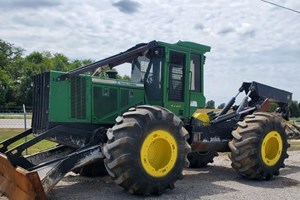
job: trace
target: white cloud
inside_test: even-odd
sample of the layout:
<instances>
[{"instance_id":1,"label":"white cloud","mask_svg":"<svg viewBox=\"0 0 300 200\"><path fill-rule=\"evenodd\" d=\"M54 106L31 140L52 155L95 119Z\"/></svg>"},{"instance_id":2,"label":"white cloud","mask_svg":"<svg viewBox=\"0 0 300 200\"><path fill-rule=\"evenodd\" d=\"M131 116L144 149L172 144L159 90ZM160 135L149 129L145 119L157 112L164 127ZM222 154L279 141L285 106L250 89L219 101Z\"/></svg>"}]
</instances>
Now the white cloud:
<instances>
[{"instance_id":1,"label":"white cloud","mask_svg":"<svg viewBox=\"0 0 300 200\"><path fill-rule=\"evenodd\" d=\"M238 27L237 27L236 31L239 35L244 36L254 37L255 33L254 27L248 23L243 23Z\"/></svg>"},{"instance_id":2,"label":"white cloud","mask_svg":"<svg viewBox=\"0 0 300 200\"><path fill-rule=\"evenodd\" d=\"M228 100L231 96L235 95L242 82L255 80L288 90L293 91L295 100L300 100L300 79L298 78L300 61L300 23L298 14L266 4L260 1L247 0L241 1L220 0L216 1L176 0L169 1L149 0L139 1L135 0L97 1L88 0L84 1L75 0L71 1L54 0L56 1L39 1L35 0L25 1L0 1L0 30L0 38L26 49L27 53L46 50L53 52L61 52L72 58L91 58L97 60L123 51L137 43L150 41L155 39L172 43L182 40L192 41L212 46L212 51L207 56L205 71L205 90L207 98L216 100L217 105ZM300 10L300 2L288 0L283 2L283 5ZM127 69L122 69L122 73L128 73Z\"/></svg>"}]
</instances>

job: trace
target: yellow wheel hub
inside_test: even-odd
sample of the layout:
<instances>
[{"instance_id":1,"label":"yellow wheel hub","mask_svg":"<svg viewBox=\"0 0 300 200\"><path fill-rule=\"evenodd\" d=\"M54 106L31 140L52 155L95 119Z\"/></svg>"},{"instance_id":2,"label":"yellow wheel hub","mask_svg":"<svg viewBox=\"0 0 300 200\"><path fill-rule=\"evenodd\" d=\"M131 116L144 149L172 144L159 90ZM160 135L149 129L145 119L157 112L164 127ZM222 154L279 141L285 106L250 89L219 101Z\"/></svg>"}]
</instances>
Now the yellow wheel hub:
<instances>
[{"instance_id":1,"label":"yellow wheel hub","mask_svg":"<svg viewBox=\"0 0 300 200\"><path fill-rule=\"evenodd\" d=\"M178 149L177 144L173 136L169 132L162 130L157 130L150 133L145 139L142 145L140 153L140 157L142 165L144 169L150 176L157 177L162 177L168 174L173 168L176 162L178 153Z\"/></svg>"},{"instance_id":2,"label":"yellow wheel hub","mask_svg":"<svg viewBox=\"0 0 300 200\"><path fill-rule=\"evenodd\" d=\"M272 131L268 133L263 140L261 148L261 154L263 162L268 166L272 166L276 164L279 160L281 156L283 147L283 144L281 136L277 131Z\"/></svg>"}]
</instances>

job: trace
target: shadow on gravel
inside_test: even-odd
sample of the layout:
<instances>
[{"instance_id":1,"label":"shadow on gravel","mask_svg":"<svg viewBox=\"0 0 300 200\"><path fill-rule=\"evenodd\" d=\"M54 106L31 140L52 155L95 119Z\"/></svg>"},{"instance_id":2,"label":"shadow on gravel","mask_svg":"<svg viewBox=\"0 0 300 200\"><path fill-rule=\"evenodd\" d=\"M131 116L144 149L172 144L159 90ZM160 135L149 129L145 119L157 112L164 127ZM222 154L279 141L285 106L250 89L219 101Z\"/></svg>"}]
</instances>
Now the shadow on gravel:
<instances>
[{"instance_id":1,"label":"shadow on gravel","mask_svg":"<svg viewBox=\"0 0 300 200\"><path fill-rule=\"evenodd\" d=\"M92 178L82 177L78 175L68 175L49 193L48 198L50 200L62 199L67 200L79 200L85 199L89 200L108 199L117 199L115 200L127 199L134 196L128 194L123 191L122 188L118 187L109 176L99 177Z\"/></svg>"},{"instance_id":2,"label":"shadow on gravel","mask_svg":"<svg viewBox=\"0 0 300 200\"><path fill-rule=\"evenodd\" d=\"M231 174L226 172L226 168L212 166L201 170L192 170L190 169L184 170L185 175L183 180L180 180L176 182L174 190L166 190L162 196L151 196L145 197L132 195L124 191L121 187L117 186L109 176L98 178L88 178L75 175L70 175L65 177L62 182L53 189L48 196L48 200L63 199L69 200L86 199L92 200L101 199L112 199L116 200L133 199L150 199L148 200L157 199L198 199L202 196L208 196L230 192L234 192L235 190L231 188L218 185L213 183L215 181L219 179L216 176L223 174ZM226 175L225 179L229 179L230 175ZM215 174L211 174L210 170Z\"/></svg>"},{"instance_id":3,"label":"shadow on gravel","mask_svg":"<svg viewBox=\"0 0 300 200\"><path fill-rule=\"evenodd\" d=\"M286 165L285 168L280 170L280 175L283 176L292 174L297 173L299 173L300 171L300 167L293 165Z\"/></svg>"},{"instance_id":4,"label":"shadow on gravel","mask_svg":"<svg viewBox=\"0 0 300 200\"><path fill-rule=\"evenodd\" d=\"M244 178L240 176L231 168L224 167L220 166L210 166L206 168L196 170L188 169L188 171L192 171L205 172L206 170L206 173L200 173L199 176L191 175L187 175L188 179L196 179L198 178L204 180L209 180L212 182L226 181L228 182L228 186L230 186L230 182L234 181L240 184L241 184L254 187L263 188L283 188L296 186L300 186L300 181L291 178L285 177L285 176L300 172L300 167L292 165L287 165L285 168L280 170L280 175L278 176L274 176L274 178L270 180L249 180ZM218 188L214 189L218 190Z\"/></svg>"},{"instance_id":5,"label":"shadow on gravel","mask_svg":"<svg viewBox=\"0 0 300 200\"><path fill-rule=\"evenodd\" d=\"M185 199L198 199L204 196L210 196L227 193L233 192L237 191L234 188L230 187L230 184L225 186L221 184L218 184L218 182L232 180L232 174L234 171L230 168L215 166L206 166L208 167L197 169L187 169L184 171L185 175L183 180L177 182L175 190L173 193L180 195Z\"/></svg>"},{"instance_id":6,"label":"shadow on gravel","mask_svg":"<svg viewBox=\"0 0 300 200\"><path fill-rule=\"evenodd\" d=\"M124 191L121 187L117 186L109 176L94 178L81 177L77 175L69 175L64 178L62 182L53 189L48 196L50 200L59 199L73 200L82 199L96 200L97 199L112 199L116 200L133 199L146 199L150 200L155 199L201 199L201 197L212 198L219 194L232 193L237 193L242 192L243 188L248 186L267 189L270 188L286 188L300 185L299 181L285 176L300 172L300 167L288 165L283 170L282 168L280 176L268 181L256 181L244 179L238 175L236 173L232 168L220 166L211 165L205 168L195 169L184 169L184 179L176 182L175 189L173 190L168 190L161 196L151 196L145 197L132 195Z\"/></svg>"}]
</instances>

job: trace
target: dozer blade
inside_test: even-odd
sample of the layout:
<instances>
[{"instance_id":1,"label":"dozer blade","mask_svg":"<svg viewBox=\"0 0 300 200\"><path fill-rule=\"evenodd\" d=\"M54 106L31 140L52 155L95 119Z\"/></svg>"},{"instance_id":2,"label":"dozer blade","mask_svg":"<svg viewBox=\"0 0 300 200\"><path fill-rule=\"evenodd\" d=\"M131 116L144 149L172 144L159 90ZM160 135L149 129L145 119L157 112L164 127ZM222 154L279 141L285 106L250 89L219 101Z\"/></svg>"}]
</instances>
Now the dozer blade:
<instances>
[{"instance_id":1,"label":"dozer blade","mask_svg":"<svg viewBox=\"0 0 300 200\"><path fill-rule=\"evenodd\" d=\"M11 200L42 200L46 199L47 194L69 171L85 166L85 165L104 158L104 155L100 152L99 145L94 145L96 146L87 147L58 158L38 164L38 165L25 169L19 166L15 167L4 153L0 153L0 194L7 196ZM48 152L42 152L36 155L39 157ZM58 147L56 149L58 150L62 147Z\"/></svg>"},{"instance_id":2,"label":"dozer blade","mask_svg":"<svg viewBox=\"0 0 300 200\"><path fill-rule=\"evenodd\" d=\"M45 200L47 194L66 174L74 169L78 169L88 164L89 164L105 157L101 151L99 140L92 140L91 142L80 148L74 148L62 145L59 145L50 149L47 149L28 156L23 156L22 153L26 149L58 132L65 127L57 126L35 137L32 139L12 148L8 148L11 144L30 134L32 130L28 130L20 134L6 140L0 143L0 195L5 195L11 200Z\"/></svg>"},{"instance_id":3,"label":"dozer blade","mask_svg":"<svg viewBox=\"0 0 300 200\"><path fill-rule=\"evenodd\" d=\"M30 172L20 167L15 168L7 158L5 154L0 153L0 190L1 194L7 196L11 200L40 200L47 199L39 177L36 171Z\"/></svg>"}]
</instances>

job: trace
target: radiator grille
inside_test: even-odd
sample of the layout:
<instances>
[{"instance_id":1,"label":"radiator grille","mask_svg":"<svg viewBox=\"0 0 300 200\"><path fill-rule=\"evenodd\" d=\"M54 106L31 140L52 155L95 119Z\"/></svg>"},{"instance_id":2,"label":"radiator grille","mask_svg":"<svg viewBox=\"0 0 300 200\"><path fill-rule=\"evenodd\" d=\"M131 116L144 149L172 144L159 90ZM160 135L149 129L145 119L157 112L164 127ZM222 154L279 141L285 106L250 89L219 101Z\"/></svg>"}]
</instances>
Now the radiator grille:
<instances>
[{"instance_id":1,"label":"radiator grille","mask_svg":"<svg viewBox=\"0 0 300 200\"><path fill-rule=\"evenodd\" d=\"M86 119L86 79L83 77L73 77L70 79L71 83L71 118L80 119Z\"/></svg>"}]
</instances>

